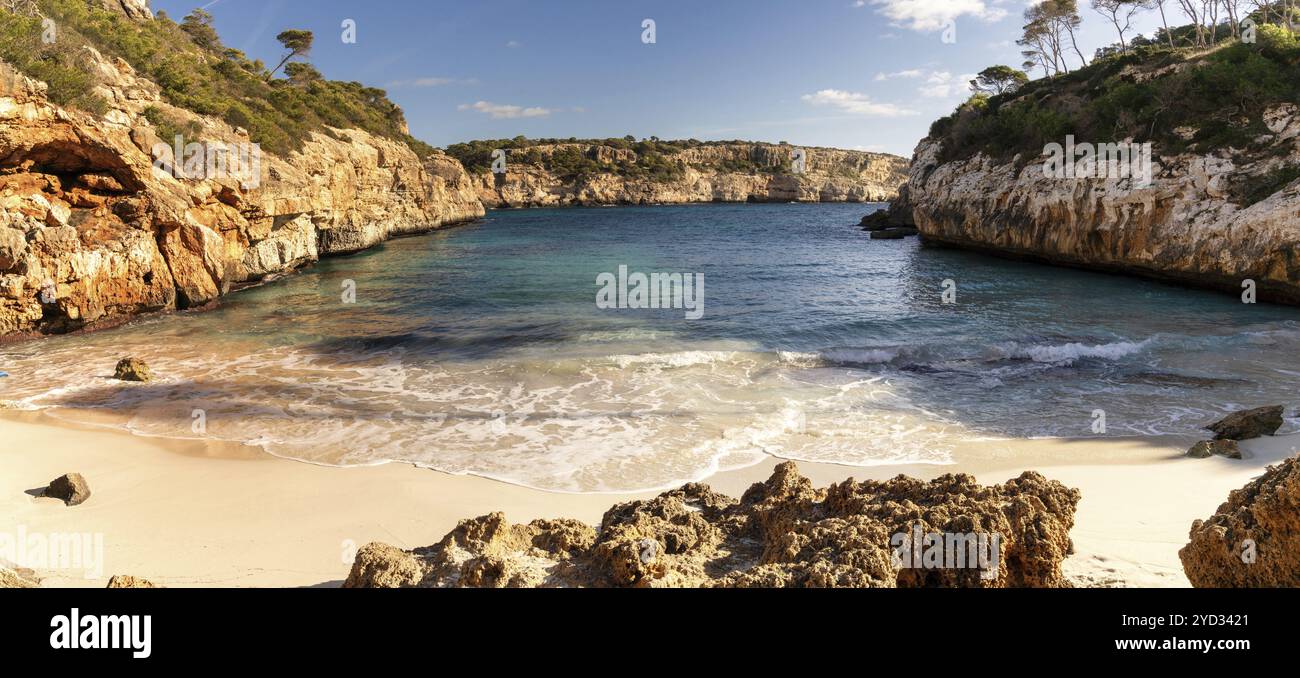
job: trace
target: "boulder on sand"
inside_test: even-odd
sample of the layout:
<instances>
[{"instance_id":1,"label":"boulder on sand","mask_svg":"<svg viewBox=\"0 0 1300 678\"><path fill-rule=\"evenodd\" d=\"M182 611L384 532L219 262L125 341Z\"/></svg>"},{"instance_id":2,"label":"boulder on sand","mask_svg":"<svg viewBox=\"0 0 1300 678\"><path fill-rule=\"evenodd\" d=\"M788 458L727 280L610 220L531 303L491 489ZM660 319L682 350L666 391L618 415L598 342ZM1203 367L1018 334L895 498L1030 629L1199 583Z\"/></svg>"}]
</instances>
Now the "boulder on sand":
<instances>
[{"instance_id":1,"label":"boulder on sand","mask_svg":"<svg viewBox=\"0 0 1300 678\"><path fill-rule=\"evenodd\" d=\"M153 377L151 370L144 361L131 357L127 357L118 362L115 369L114 378L125 381L147 382L152 381Z\"/></svg>"},{"instance_id":2,"label":"boulder on sand","mask_svg":"<svg viewBox=\"0 0 1300 678\"><path fill-rule=\"evenodd\" d=\"M1274 434L1283 425L1283 406L1263 407L1234 413L1205 428L1215 433L1215 440L1247 440Z\"/></svg>"},{"instance_id":3,"label":"boulder on sand","mask_svg":"<svg viewBox=\"0 0 1300 678\"><path fill-rule=\"evenodd\" d=\"M1206 458L1216 455L1234 459L1242 459L1242 453L1236 440L1215 440L1213 441L1202 441L1197 443L1187 452L1186 456L1194 458Z\"/></svg>"},{"instance_id":4,"label":"boulder on sand","mask_svg":"<svg viewBox=\"0 0 1300 678\"><path fill-rule=\"evenodd\" d=\"M1300 460L1294 457L1267 470L1263 475L1229 494L1228 500L1207 520L1197 520L1191 525L1188 544L1178 552L1187 578L1195 587L1300 587Z\"/></svg>"},{"instance_id":5,"label":"boulder on sand","mask_svg":"<svg viewBox=\"0 0 1300 678\"><path fill-rule=\"evenodd\" d=\"M20 572L0 566L0 589L9 588L38 588L40 583L25 576Z\"/></svg>"},{"instance_id":6,"label":"boulder on sand","mask_svg":"<svg viewBox=\"0 0 1300 678\"><path fill-rule=\"evenodd\" d=\"M76 473L71 473L62 476L49 483L44 492L44 496L63 500L67 506L76 506L87 500L91 494L88 484L82 475Z\"/></svg>"}]
</instances>

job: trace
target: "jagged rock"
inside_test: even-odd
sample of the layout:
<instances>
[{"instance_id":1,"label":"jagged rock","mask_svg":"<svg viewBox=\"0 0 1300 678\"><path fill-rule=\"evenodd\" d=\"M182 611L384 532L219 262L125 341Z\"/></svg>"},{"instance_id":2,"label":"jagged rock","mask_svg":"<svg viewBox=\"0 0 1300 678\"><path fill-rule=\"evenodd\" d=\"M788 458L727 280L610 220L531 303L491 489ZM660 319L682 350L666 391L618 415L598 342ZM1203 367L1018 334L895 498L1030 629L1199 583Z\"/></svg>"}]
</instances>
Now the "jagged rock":
<instances>
[{"instance_id":1,"label":"jagged rock","mask_svg":"<svg viewBox=\"0 0 1300 678\"><path fill-rule=\"evenodd\" d=\"M50 483L44 491L44 496L63 500L67 506L76 506L87 500L92 493L84 477L77 473L72 473L61 476Z\"/></svg>"},{"instance_id":2,"label":"jagged rock","mask_svg":"<svg viewBox=\"0 0 1300 678\"><path fill-rule=\"evenodd\" d=\"M695 482L652 499L618 504L605 513L598 531L572 520L542 520L511 526L500 513L464 521L434 546L408 552L374 543L359 552L345 586L496 587L726 587L1069 586L1060 571L1061 562L1073 549L1068 535L1080 493L1030 471L1000 486L981 487L968 475L946 475L929 483L900 476L887 482L847 482L816 490L792 462L779 465L769 480L752 486L739 501ZM915 568L899 558L895 539L916 529L922 534L998 535L996 567Z\"/></svg>"},{"instance_id":3,"label":"jagged rock","mask_svg":"<svg viewBox=\"0 0 1300 678\"><path fill-rule=\"evenodd\" d=\"M0 566L0 589L9 588L38 588L40 583L36 580L25 575L24 573Z\"/></svg>"},{"instance_id":4,"label":"jagged rock","mask_svg":"<svg viewBox=\"0 0 1300 678\"><path fill-rule=\"evenodd\" d=\"M347 588L396 588L414 586L422 580L423 571L416 559L410 554L394 547L374 541L358 550L351 572L342 587Z\"/></svg>"},{"instance_id":5,"label":"jagged rock","mask_svg":"<svg viewBox=\"0 0 1300 678\"><path fill-rule=\"evenodd\" d=\"M1272 435L1283 425L1283 406L1273 406L1253 409L1234 413L1205 428L1216 434L1215 440L1247 440Z\"/></svg>"},{"instance_id":6,"label":"jagged rock","mask_svg":"<svg viewBox=\"0 0 1300 678\"><path fill-rule=\"evenodd\" d=\"M163 588L147 580L128 575L113 575L105 588L116 589L147 588Z\"/></svg>"},{"instance_id":7,"label":"jagged rock","mask_svg":"<svg viewBox=\"0 0 1300 678\"><path fill-rule=\"evenodd\" d=\"M1229 494L1228 500L1207 520L1196 520L1191 527L1188 544L1178 551L1185 573L1194 587L1300 587L1300 460L1294 457L1267 470L1263 475Z\"/></svg>"},{"instance_id":8,"label":"jagged rock","mask_svg":"<svg viewBox=\"0 0 1300 678\"><path fill-rule=\"evenodd\" d=\"M1215 440L1213 441L1202 441L1197 443L1187 452L1186 456L1194 458L1206 458L1216 455L1236 459L1242 459L1242 453L1236 440Z\"/></svg>"},{"instance_id":9,"label":"jagged rock","mask_svg":"<svg viewBox=\"0 0 1300 678\"><path fill-rule=\"evenodd\" d=\"M548 207L574 205L625 204L667 204L713 202L880 202L893 200L906 177L906 159L886 154L823 148L807 148L807 168L802 174L736 171L727 168L741 162L760 167L779 167L790 163L793 147L760 143L734 143L697 146L664 157L683 166L680 179L666 181L599 171L576 180L548 170L546 162L554 153L575 151L599 163L636 163L636 151L582 143L532 145L527 152L540 158L539 164L510 160L503 176L485 170L472 176L480 199L488 207Z\"/></svg>"},{"instance_id":10,"label":"jagged rock","mask_svg":"<svg viewBox=\"0 0 1300 678\"><path fill-rule=\"evenodd\" d=\"M126 381L147 382L153 381L154 377L150 368L144 361L132 357L128 357L120 360L115 367L114 378L120 380Z\"/></svg>"}]
</instances>

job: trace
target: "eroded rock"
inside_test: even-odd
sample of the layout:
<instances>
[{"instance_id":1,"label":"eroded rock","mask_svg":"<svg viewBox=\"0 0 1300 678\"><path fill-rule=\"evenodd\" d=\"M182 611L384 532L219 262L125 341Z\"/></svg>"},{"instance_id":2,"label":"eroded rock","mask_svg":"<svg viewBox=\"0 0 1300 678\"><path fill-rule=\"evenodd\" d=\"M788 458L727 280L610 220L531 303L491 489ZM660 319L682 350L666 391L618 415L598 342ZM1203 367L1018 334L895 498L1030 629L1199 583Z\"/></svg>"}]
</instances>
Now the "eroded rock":
<instances>
[{"instance_id":1,"label":"eroded rock","mask_svg":"<svg viewBox=\"0 0 1300 678\"><path fill-rule=\"evenodd\" d=\"M152 381L154 377L150 368L144 361L133 357L128 357L120 360L115 367L114 378L123 381L148 382Z\"/></svg>"},{"instance_id":2,"label":"eroded rock","mask_svg":"<svg viewBox=\"0 0 1300 678\"><path fill-rule=\"evenodd\" d=\"M63 500L67 506L75 506L84 502L90 497L91 493L89 486L83 476L77 473L71 473L62 476L49 483L44 492L44 496Z\"/></svg>"},{"instance_id":3,"label":"eroded rock","mask_svg":"<svg viewBox=\"0 0 1300 678\"><path fill-rule=\"evenodd\" d=\"M1247 440L1272 435L1283 425L1283 406L1263 407L1234 413L1205 428L1215 433L1215 440Z\"/></svg>"},{"instance_id":4,"label":"eroded rock","mask_svg":"<svg viewBox=\"0 0 1300 678\"><path fill-rule=\"evenodd\" d=\"M1263 475L1229 494L1228 500L1207 520L1196 520L1191 527L1188 544L1178 551L1184 571L1192 585L1198 587L1300 587L1300 460L1294 457L1267 470Z\"/></svg>"},{"instance_id":5,"label":"eroded rock","mask_svg":"<svg viewBox=\"0 0 1300 678\"><path fill-rule=\"evenodd\" d=\"M695 482L651 499L618 504L606 512L598 530L571 520L540 520L512 526L501 513L466 520L434 546L408 552L381 544L370 544L359 553L345 586L498 587L759 587L1069 586L1059 570L1062 560L1073 550L1069 535L1080 493L1030 472L999 486L982 487L969 475L949 475L927 482L901 477L885 482L844 482L819 490L790 463L783 463L766 482L755 484L738 501ZM915 567L916 563L898 558L899 537L914 534L982 535L995 546L989 563L952 567Z\"/></svg>"},{"instance_id":6,"label":"eroded rock","mask_svg":"<svg viewBox=\"0 0 1300 678\"><path fill-rule=\"evenodd\" d=\"M1236 440L1215 440L1213 441L1202 441L1197 443L1187 452L1186 456L1194 458L1207 458L1216 455L1234 459L1244 458Z\"/></svg>"}]
</instances>

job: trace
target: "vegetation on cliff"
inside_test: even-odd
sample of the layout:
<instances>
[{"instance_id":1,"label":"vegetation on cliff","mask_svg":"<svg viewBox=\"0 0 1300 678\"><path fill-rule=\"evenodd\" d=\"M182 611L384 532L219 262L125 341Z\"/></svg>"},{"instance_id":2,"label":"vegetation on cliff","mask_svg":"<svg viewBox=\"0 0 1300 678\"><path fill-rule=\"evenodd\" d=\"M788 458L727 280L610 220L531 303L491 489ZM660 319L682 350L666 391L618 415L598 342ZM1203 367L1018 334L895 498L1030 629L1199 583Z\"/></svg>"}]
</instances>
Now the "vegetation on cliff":
<instances>
[{"instance_id":1,"label":"vegetation on cliff","mask_svg":"<svg viewBox=\"0 0 1300 678\"><path fill-rule=\"evenodd\" d=\"M1300 101L1300 40L1288 26L1264 23L1260 16L1252 42L1236 36L1238 31L1224 26L1212 32L1197 24L1160 32L1155 39L1136 39L1099 51L1094 62L1074 70L1048 68L1048 76L999 93L979 92L951 115L933 123L929 136L943 142L943 161L956 160L982 153L1004 160L1018 154L1037 158L1047 143L1060 142L1069 134L1082 140L1152 142L1159 153L1204 152L1227 147L1248 151L1264 151L1268 133L1263 113L1280 103ZM1056 59L1049 55L1043 63L1051 64ZM1035 50L1025 53L1043 59Z\"/></svg>"},{"instance_id":2,"label":"vegetation on cliff","mask_svg":"<svg viewBox=\"0 0 1300 678\"><path fill-rule=\"evenodd\" d=\"M681 180L689 163L679 157L685 151L696 148L748 144L753 142L738 141L662 140L655 137L638 141L629 135L621 138L593 139L531 139L521 136L512 139L476 140L447 146L446 152L459 160L471 173L489 171L492 161L492 153L499 149L506 151L511 163L540 166L563 179L572 180L597 174L612 174L624 177L669 182ZM768 164L749 159L727 158L713 168L721 171L741 173L785 173L791 170L790 163ZM613 151L602 155L603 159L583 150L591 147ZM560 146L542 153L539 148Z\"/></svg>"},{"instance_id":3,"label":"vegetation on cliff","mask_svg":"<svg viewBox=\"0 0 1300 678\"><path fill-rule=\"evenodd\" d=\"M249 60L241 51L224 46L211 24L211 15L196 9L179 24L160 12L154 21L140 21L81 0L36 0L30 13L0 10L0 57L30 76L48 83L50 99L58 104L100 114L106 105L93 91L97 76L86 69L80 53L87 45L107 56L121 58L160 87L166 102L201 114L216 116L249 132L250 138L266 150L282 155L301 148L312 132L326 131L326 127L355 128L406 143L423 157L434 149L408 135L403 113L382 90L355 82L328 81L308 63L288 60L303 57L310 49L310 32L289 30L279 36L288 51L283 78L276 78L260 60ZM150 119L166 131L184 132L166 121L159 110ZM46 40L42 18L53 19L57 40Z\"/></svg>"}]
</instances>

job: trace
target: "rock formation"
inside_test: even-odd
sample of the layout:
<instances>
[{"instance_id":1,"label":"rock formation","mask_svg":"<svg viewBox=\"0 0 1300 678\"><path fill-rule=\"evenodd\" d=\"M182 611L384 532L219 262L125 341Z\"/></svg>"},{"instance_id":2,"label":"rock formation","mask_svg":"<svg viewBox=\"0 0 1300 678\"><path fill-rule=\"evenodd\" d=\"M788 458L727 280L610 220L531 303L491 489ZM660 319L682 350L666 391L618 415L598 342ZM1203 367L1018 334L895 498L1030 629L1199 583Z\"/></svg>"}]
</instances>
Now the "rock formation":
<instances>
[{"instance_id":1,"label":"rock formation","mask_svg":"<svg viewBox=\"0 0 1300 678\"><path fill-rule=\"evenodd\" d=\"M127 357L119 361L115 367L114 378L125 381L148 382L153 380L153 375L151 370L144 361L134 358Z\"/></svg>"},{"instance_id":2,"label":"rock formation","mask_svg":"<svg viewBox=\"0 0 1300 678\"><path fill-rule=\"evenodd\" d=\"M1236 440L1216 440L1212 441L1201 441L1192 446L1185 456L1193 458L1208 458L1216 455L1234 459L1242 459L1242 453Z\"/></svg>"},{"instance_id":3,"label":"rock formation","mask_svg":"<svg viewBox=\"0 0 1300 678\"><path fill-rule=\"evenodd\" d=\"M528 150L542 156L541 162L527 164L509 161L506 174L497 175L485 170L472 176L480 199L487 207L545 207L579 205L629 205L716 202L877 202L893 200L906 177L907 159L885 154L818 148L806 149L806 171L800 174L775 169L789 164L793 147L756 142L697 146L665 157L683 167L680 178L665 181L608 171L580 177L562 177L550 169L545 158L560 150L576 148L584 157L604 163L632 166L638 160L635 151L590 144L560 144L531 146ZM754 167L753 171L731 169L740 166Z\"/></svg>"},{"instance_id":4,"label":"rock formation","mask_svg":"<svg viewBox=\"0 0 1300 678\"><path fill-rule=\"evenodd\" d=\"M5 567L0 566L0 589L9 588L39 588L39 582L29 578L21 573Z\"/></svg>"},{"instance_id":5,"label":"rock formation","mask_svg":"<svg viewBox=\"0 0 1300 678\"><path fill-rule=\"evenodd\" d=\"M1228 498L1208 520L1197 520L1192 524L1189 543L1178 552L1188 579L1195 587L1300 587L1300 463L1293 457L1274 467L1242 488L1231 492Z\"/></svg>"},{"instance_id":6,"label":"rock formation","mask_svg":"<svg viewBox=\"0 0 1300 678\"><path fill-rule=\"evenodd\" d=\"M1060 563L1073 550L1069 535L1080 493L1030 471L1000 486L980 487L969 475L947 475L927 483L901 476L887 482L845 482L818 490L789 462L779 465L770 479L752 486L739 501L694 482L650 500L617 504L606 513L598 530L574 520L538 520L525 525L509 524L501 513L463 521L436 545L408 552L382 543L371 543L360 550L344 587L1053 587L1069 585L1061 574ZM910 557L896 558L899 536L915 534L998 535L995 565L979 569L972 554L968 567L914 567Z\"/></svg>"},{"instance_id":7,"label":"rock formation","mask_svg":"<svg viewBox=\"0 0 1300 678\"><path fill-rule=\"evenodd\" d=\"M1284 407L1279 405L1236 412L1205 428L1215 433L1215 441L1229 440L1240 441L1273 435L1284 423L1283 417Z\"/></svg>"},{"instance_id":8,"label":"rock formation","mask_svg":"<svg viewBox=\"0 0 1300 678\"><path fill-rule=\"evenodd\" d=\"M925 241L1006 256L1143 276L1238 293L1253 280L1259 300L1300 303L1300 261L1294 254L1300 247L1300 180L1249 206L1234 196L1233 188L1300 162L1300 107L1285 103L1267 111L1270 152L1247 155L1228 150L1202 155L1188 153L1155 159L1154 178L1149 186L1140 186L1127 179L1062 179L1045 177L1042 160L1018 156L1003 163L981 153L965 159L941 162L941 141L924 139L915 150L907 187L913 217Z\"/></svg>"},{"instance_id":9,"label":"rock formation","mask_svg":"<svg viewBox=\"0 0 1300 678\"><path fill-rule=\"evenodd\" d=\"M90 497L91 493L89 486L83 476L77 473L72 473L61 476L50 483L44 491L44 496L63 500L67 506L75 506L84 502Z\"/></svg>"},{"instance_id":10,"label":"rock formation","mask_svg":"<svg viewBox=\"0 0 1300 678\"><path fill-rule=\"evenodd\" d=\"M111 107L102 117L62 108L48 101L45 85L16 73L5 63L0 86L0 335L65 332L149 311L195 307L212 302L231 289L299 268L326 255L359 251L396 235L420 232L483 215L472 181L456 161L438 153L422 161L406 144L354 130L336 129L314 134L301 151L284 158L261 152L256 175L191 179L155 167L155 144L172 145L145 116L146 108L161 112L198 130L198 141L252 150L245 131L166 104L154 83L138 76L130 66L85 47L83 58L100 83L96 90ZM147 4L133 0L113 0L135 18L146 21Z\"/></svg>"}]
</instances>

